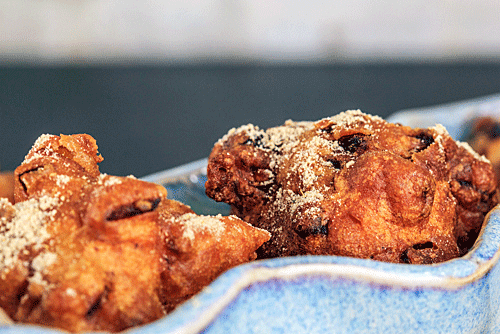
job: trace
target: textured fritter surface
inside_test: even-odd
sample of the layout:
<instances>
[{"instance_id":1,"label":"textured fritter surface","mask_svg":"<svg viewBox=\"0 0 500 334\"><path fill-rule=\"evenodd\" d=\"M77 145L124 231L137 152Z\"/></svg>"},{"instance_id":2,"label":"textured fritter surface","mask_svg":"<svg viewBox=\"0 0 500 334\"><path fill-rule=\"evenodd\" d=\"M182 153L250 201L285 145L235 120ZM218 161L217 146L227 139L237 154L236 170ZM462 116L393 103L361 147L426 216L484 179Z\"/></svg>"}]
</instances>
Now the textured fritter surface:
<instances>
[{"instance_id":1,"label":"textured fritter surface","mask_svg":"<svg viewBox=\"0 0 500 334\"><path fill-rule=\"evenodd\" d=\"M254 251L271 237L267 231L255 228L235 216L198 216L190 208L176 201L166 200L161 203L159 209L161 234L164 247L163 254L164 264L162 268L161 279L162 283L161 298L167 310L172 310L176 305L192 296L206 286L222 272L237 265L253 260L258 256Z\"/></svg>"},{"instance_id":2,"label":"textured fritter surface","mask_svg":"<svg viewBox=\"0 0 500 334\"><path fill-rule=\"evenodd\" d=\"M15 170L15 205L2 198L0 205L0 305L13 320L58 327L71 331L117 331L156 320L198 291L224 270L255 257L254 250L269 238L268 232L256 229L236 218L208 217L194 215L189 208L179 203L166 199L166 190L158 185L141 181L133 177L120 177L100 174L97 163L103 159L98 153L95 140L89 135L60 136L44 135L39 138L21 165ZM195 227L175 218L181 213L189 213L199 224ZM172 231L179 231L187 236L188 241L184 242ZM211 252L225 251L223 259ZM215 225L220 222L220 227L216 230L204 227Z\"/></svg>"},{"instance_id":3,"label":"textured fritter surface","mask_svg":"<svg viewBox=\"0 0 500 334\"><path fill-rule=\"evenodd\" d=\"M331 254L407 263L433 263L447 260L465 253L473 243L481 227L484 216L497 203L495 180L491 165L488 160L476 154L467 144L455 142L440 125L427 129L416 129L388 123L380 118L364 114L358 111L349 111L315 122L286 122L283 126L262 130L250 124L232 130L215 144L209 158L206 192L211 198L231 204L236 214L253 225L270 231L273 237L257 251L261 258L305 254Z\"/></svg>"},{"instance_id":4,"label":"textured fritter surface","mask_svg":"<svg viewBox=\"0 0 500 334\"><path fill-rule=\"evenodd\" d=\"M491 117L485 116L483 117L479 117L471 120L471 126L469 127L466 140L475 151L485 156L491 162L496 175L497 182L500 183L500 120Z\"/></svg>"},{"instance_id":5,"label":"textured fritter surface","mask_svg":"<svg viewBox=\"0 0 500 334\"><path fill-rule=\"evenodd\" d=\"M12 203L14 203L14 173L12 172L0 172L0 198L6 198Z\"/></svg>"}]
</instances>

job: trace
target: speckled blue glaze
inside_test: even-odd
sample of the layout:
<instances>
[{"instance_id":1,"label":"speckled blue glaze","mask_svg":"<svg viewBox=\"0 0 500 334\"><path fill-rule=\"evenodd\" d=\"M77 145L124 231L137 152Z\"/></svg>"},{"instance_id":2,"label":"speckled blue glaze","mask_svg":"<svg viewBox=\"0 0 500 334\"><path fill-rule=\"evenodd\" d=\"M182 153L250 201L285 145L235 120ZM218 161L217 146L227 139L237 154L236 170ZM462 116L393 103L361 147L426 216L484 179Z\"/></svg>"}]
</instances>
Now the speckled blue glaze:
<instances>
[{"instance_id":1,"label":"speckled blue glaze","mask_svg":"<svg viewBox=\"0 0 500 334\"><path fill-rule=\"evenodd\" d=\"M168 333L367 333L427 333L487 333L500 334L500 266L498 262L500 255L500 208L495 208L487 217L484 228L473 249L464 257L434 265L418 265L394 264L362 259L332 256L304 256L257 261L233 268L222 275L200 293L179 307L172 313L156 322L126 331L135 334ZM179 168L152 175L143 179L166 185L170 197L189 204L196 212L206 214L229 213L229 206L216 203L204 196L204 190L206 159ZM500 98L492 98L420 111L403 112L394 116L389 120L415 126L440 123L448 127L448 122L453 122L450 133L457 139L465 127L440 110L457 110L463 123L480 109L491 113L493 105L500 112ZM20 325L0 325L0 334L13 333L61 333L56 330L43 330L39 327Z\"/></svg>"},{"instance_id":2,"label":"speckled blue glaze","mask_svg":"<svg viewBox=\"0 0 500 334\"><path fill-rule=\"evenodd\" d=\"M385 263L369 260L330 256L307 256L259 261L241 266L228 271L197 296L160 321L131 331L133 333L313 333L500 333L500 276L498 262L500 243L500 209L495 209L490 215L482 235L471 252L464 257L436 265L409 265Z\"/></svg>"}]
</instances>

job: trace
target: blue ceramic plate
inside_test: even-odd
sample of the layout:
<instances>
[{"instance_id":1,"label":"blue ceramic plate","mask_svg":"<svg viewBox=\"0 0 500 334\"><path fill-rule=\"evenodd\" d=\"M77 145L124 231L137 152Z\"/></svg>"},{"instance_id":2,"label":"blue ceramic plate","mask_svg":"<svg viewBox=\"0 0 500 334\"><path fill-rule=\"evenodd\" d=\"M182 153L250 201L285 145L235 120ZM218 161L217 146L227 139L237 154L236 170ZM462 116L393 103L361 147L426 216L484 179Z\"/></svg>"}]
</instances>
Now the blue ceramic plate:
<instances>
[{"instance_id":1,"label":"blue ceramic plate","mask_svg":"<svg viewBox=\"0 0 500 334\"><path fill-rule=\"evenodd\" d=\"M435 265L410 265L386 263L370 260L333 256L304 256L257 261L233 268L222 275L200 293L160 320L147 325L131 329L127 333L306 333L471 333L500 333L500 266L498 262L500 255L500 208L495 208L488 216L483 230L474 247L466 256ZM389 121L398 122L415 127L427 127L439 123L443 124L455 138L461 138L466 133L468 121L480 115L500 115L500 95L487 98L424 109L403 111L392 116ZM205 196L206 160L200 160L180 167L148 176L144 180L162 184L168 189L169 197L190 205L199 214L229 213L229 206L212 201ZM57 333L57 330L43 330L39 327L20 325L0 325L0 333Z\"/></svg>"}]
</instances>

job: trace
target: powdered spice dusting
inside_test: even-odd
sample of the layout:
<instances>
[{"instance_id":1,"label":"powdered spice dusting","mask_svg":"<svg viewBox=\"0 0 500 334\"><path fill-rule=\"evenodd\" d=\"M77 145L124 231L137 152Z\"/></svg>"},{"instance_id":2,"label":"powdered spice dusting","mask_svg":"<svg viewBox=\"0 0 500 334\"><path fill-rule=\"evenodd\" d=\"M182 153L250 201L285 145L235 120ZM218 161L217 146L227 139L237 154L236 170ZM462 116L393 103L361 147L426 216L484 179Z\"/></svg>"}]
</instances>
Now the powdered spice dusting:
<instances>
[{"instance_id":1,"label":"powdered spice dusting","mask_svg":"<svg viewBox=\"0 0 500 334\"><path fill-rule=\"evenodd\" d=\"M32 247L34 251L40 250L42 244L50 238L50 236L45 227L45 222L53 217L55 213L53 209L60 200L47 196L43 196L38 199L31 199L21 202L15 204L13 216L0 218L0 243L2 247L0 254L0 269L9 268L17 261L20 253L28 247ZM0 207L8 205L5 201L0 201Z\"/></svg>"},{"instance_id":2,"label":"powdered spice dusting","mask_svg":"<svg viewBox=\"0 0 500 334\"><path fill-rule=\"evenodd\" d=\"M222 215L212 216L199 216L193 213L187 213L175 219L175 221L184 226L183 238L187 238L191 240L195 240L195 234L199 232L204 231L218 237L223 234L225 229L225 225L222 220Z\"/></svg>"},{"instance_id":3,"label":"powdered spice dusting","mask_svg":"<svg viewBox=\"0 0 500 334\"><path fill-rule=\"evenodd\" d=\"M122 179L116 176L111 176L105 173L103 173L98 176L98 178L97 183L100 185L105 185L103 186L108 187L114 185L120 184L122 183Z\"/></svg>"},{"instance_id":4,"label":"powdered spice dusting","mask_svg":"<svg viewBox=\"0 0 500 334\"><path fill-rule=\"evenodd\" d=\"M31 266L34 272L32 277L30 279L31 282L36 283L42 285L47 285L47 281L43 280L43 275L46 269L52 265L57 259L57 254L50 252L43 252L33 259Z\"/></svg>"},{"instance_id":5,"label":"powdered spice dusting","mask_svg":"<svg viewBox=\"0 0 500 334\"><path fill-rule=\"evenodd\" d=\"M39 136L35 142L32 148L28 154L24 159L23 164L27 164L33 160L40 158L42 156L48 156L55 153L53 149L52 144L50 141L54 136L49 134L44 134Z\"/></svg>"}]
</instances>

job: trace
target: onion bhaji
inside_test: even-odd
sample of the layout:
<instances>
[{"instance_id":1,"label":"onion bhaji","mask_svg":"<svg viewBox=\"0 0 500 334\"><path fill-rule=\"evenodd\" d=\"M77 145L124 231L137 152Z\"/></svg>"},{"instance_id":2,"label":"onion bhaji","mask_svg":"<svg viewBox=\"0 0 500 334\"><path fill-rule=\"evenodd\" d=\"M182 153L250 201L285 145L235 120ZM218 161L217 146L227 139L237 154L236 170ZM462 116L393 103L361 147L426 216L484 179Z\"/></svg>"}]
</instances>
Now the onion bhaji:
<instances>
[{"instance_id":1,"label":"onion bhaji","mask_svg":"<svg viewBox=\"0 0 500 334\"><path fill-rule=\"evenodd\" d=\"M288 121L282 126L262 130L251 124L233 129L216 143L209 157L206 193L213 199L231 204L233 212L248 223L271 232L271 239L257 250L259 258L308 254L341 255L401 263L424 264L440 262L462 255L472 246L480 230L485 214L498 202L494 173L488 160L474 152L468 144L454 141L441 124L427 129L415 129L397 124L390 124L379 117L352 110L314 122L298 122Z\"/></svg>"},{"instance_id":2,"label":"onion bhaji","mask_svg":"<svg viewBox=\"0 0 500 334\"><path fill-rule=\"evenodd\" d=\"M90 135L41 135L23 162L15 171L15 204L0 198L0 306L14 321L58 327L70 331L117 331L156 320L199 291L229 267L255 259L255 250L270 237L268 232L255 228L236 217L198 216L187 206L166 198L166 190L161 186L131 177L118 177L100 173L98 163L103 159L98 153L95 141Z\"/></svg>"}]
</instances>

